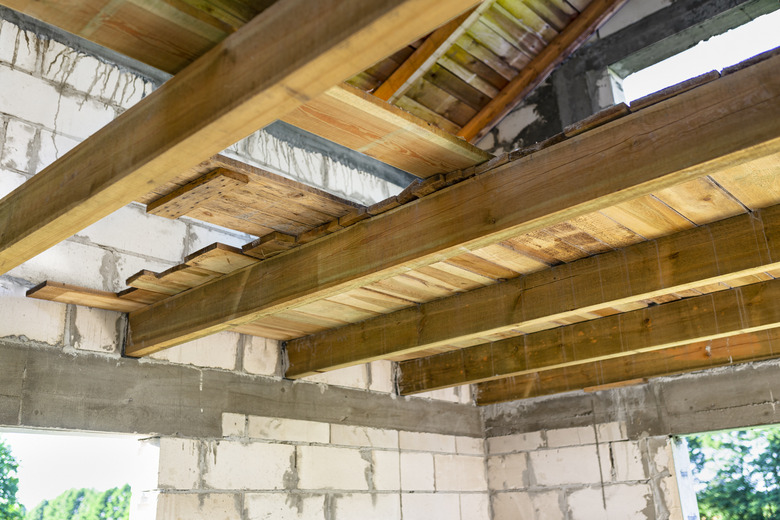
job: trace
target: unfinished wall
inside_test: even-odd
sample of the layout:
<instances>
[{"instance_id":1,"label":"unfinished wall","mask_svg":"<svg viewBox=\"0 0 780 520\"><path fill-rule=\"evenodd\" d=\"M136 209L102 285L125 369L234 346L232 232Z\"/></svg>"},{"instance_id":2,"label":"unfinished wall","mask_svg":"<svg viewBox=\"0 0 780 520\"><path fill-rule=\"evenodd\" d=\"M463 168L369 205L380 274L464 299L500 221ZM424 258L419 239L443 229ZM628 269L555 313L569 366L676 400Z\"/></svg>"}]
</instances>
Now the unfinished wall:
<instances>
[{"instance_id":1,"label":"unfinished wall","mask_svg":"<svg viewBox=\"0 0 780 520\"><path fill-rule=\"evenodd\" d=\"M363 518L421 520L453 519L476 520L489 518L483 440L469 437L362 427L332 423L229 414L223 414L223 437L211 439L160 438L160 493L157 519L197 518L222 519L295 519L350 520Z\"/></svg>"}]
</instances>

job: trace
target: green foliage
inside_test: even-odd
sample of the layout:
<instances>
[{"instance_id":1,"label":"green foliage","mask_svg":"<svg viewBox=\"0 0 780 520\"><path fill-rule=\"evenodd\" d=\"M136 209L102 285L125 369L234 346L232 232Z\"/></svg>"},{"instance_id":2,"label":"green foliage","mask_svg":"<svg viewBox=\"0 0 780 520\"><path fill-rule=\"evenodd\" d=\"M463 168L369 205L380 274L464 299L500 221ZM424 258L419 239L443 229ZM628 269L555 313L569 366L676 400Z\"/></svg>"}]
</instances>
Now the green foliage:
<instances>
[{"instance_id":1,"label":"green foliage","mask_svg":"<svg viewBox=\"0 0 780 520\"><path fill-rule=\"evenodd\" d=\"M67 491L50 501L43 501L25 516L23 520L128 520L131 490L129 484L119 488L113 488L106 491L97 491L90 489L72 489Z\"/></svg>"},{"instance_id":2,"label":"green foliage","mask_svg":"<svg viewBox=\"0 0 780 520\"><path fill-rule=\"evenodd\" d=\"M720 520L780 520L780 427L705 434L688 437L691 459L696 469L697 478L706 486L697 494L700 513L703 519ZM708 474L713 476L705 481Z\"/></svg>"},{"instance_id":3,"label":"green foliage","mask_svg":"<svg viewBox=\"0 0 780 520\"><path fill-rule=\"evenodd\" d=\"M23 520L25 512L23 506L18 503L16 496L18 489L18 479L16 475L18 464L16 460L13 456L9 447L0 439L0 518L4 520Z\"/></svg>"}]
</instances>

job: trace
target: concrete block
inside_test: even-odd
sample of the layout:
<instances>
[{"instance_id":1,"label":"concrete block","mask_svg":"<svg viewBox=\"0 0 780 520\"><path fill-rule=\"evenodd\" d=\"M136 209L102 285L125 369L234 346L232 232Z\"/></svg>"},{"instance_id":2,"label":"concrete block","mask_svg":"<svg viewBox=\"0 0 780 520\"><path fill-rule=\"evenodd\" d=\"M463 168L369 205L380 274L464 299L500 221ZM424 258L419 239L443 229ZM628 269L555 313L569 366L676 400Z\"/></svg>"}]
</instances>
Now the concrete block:
<instances>
[{"instance_id":1,"label":"concrete block","mask_svg":"<svg viewBox=\"0 0 780 520\"><path fill-rule=\"evenodd\" d=\"M71 324L69 342L75 349L118 354L125 333L126 321L122 313L117 312L78 306L73 306L72 312L73 320Z\"/></svg>"},{"instance_id":2,"label":"concrete block","mask_svg":"<svg viewBox=\"0 0 780 520\"><path fill-rule=\"evenodd\" d=\"M79 141L70 137L55 133L45 129L41 129L40 133L37 156L37 160L32 167L32 172L37 173L54 162L58 158L63 156L77 145Z\"/></svg>"},{"instance_id":3,"label":"concrete block","mask_svg":"<svg viewBox=\"0 0 780 520\"><path fill-rule=\"evenodd\" d=\"M646 520L655 516L650 487L645 484L626 485L622 484L605 486L603 492L600 487L585 488L571 492L567 498L568 516L569 520ZM604 505L604 498L606 498L606 509Z\"/></svg>"},{"instance_id":4,"label":"concrete block","mask_svg":"<svg viewBox=\"0 0 780 520\"><path fill-rule=\"evenodd\" d=\"M457 403L461 403L461 397L457 389L453 387L442 389L419 393L414 395L413 398L425 398L450 402Z\"/></svg>"},{"instance_id":5,"label":"concrete block","mask_svg":"<svg viewBox=\"0 0 780 520\"><path fill-rule=\"evenodd\" d=\"M128 287L125 282L131 276L144 269L155 272L162 272L179 262L155 260L151 258L142 256L138 254L122 253L114 251L106 259L106 267L105 271L110 271L110 277L108 272L104 275L105 283L111 283L114 291L124 290Z\"/></svg>"},{"instance_id":6,"label":"concrete block","mask_svg":"<svg viewBox=\"0 0 780 520\"><path fill-rule=\"evenodd\" d=\"M164 489L188 490L197 488L200 475L199 465L200 457L200 442L191 439L173 438L161 438L159 450L159 488Z\"/></svg>"},{"instance_id":7,"label":"concrete block","mask_svg":"<svg viewBox=\"0 0 780 520\"><path fill-rule=\"evenodd\" d=\"M0 20L0 61L8 65L12 64L15 50L16 39L18 32L18 27L4 20Z\"/></svg>"},{"instance_id":8,"label":"concrete block","mask_svg":"<svg viewBox=\"0 0 780 520\"><path fill-rule=\"evenodd\" d=\"M368 518L375 520L396 520L401 518L401 510L400 495L394 494L390 495L384 494L373 495L361 493L359 495L355 493L351 494L335 496L332 511L332 520L364 520Z\"/></svg>"},{"instance_id":9,"label":"concrete block","mask_svg":"<svg viewBox=\"0 0 780 520\"><path fill-rule=\"evenodd\" d=\"M492 520L490 513L489 501L489 497L487 493L473 493L469 494L460 494L460 511L462 520Z\"/></svg>"},{"instance_id":10,"label":"concrete block","mask_svg":"<svg viewBox=\"0 0 780 520\"><path fill-rule=\"evenodd\" d=\"M109 103L115 103L113 98L118 89L118 84L121 73L119 69L110 65L101 63L97 70L97 76L88 91L88 95L105 100Z\"/></svg>"},{"instance_id":11,"label":"concrete block","mask_svg":"<svg viewBox=\"0 0 780 520\"><path fill-rule=\"evenodd\" d=\"M191 341L160 351L149 356L153 359L167 361L172 363L192 365L202 367L235 370L239 333L225 331Z\"/></svg>"},{"instance_id":12,"label":"concrete block","mask_svg":"<svg viewBox=\"0 0 780 520\"><path fill-rule=\"evenodd\" d=\"M493 520L515 520L519 519L528 520L535 520L535 515L532 501L528 492L512 492L510 493L497 493L492 496Z\"/></svg>"},{"instance_id":13,"label":"concrete block","mask_svg":"<svg viewBox=\"0 0 780 520\"><path fill-rule=\"evenodd\" d=\"M434 458L435 476L435 486L437 491L487 491L487 485L484 458L475 456L457 455L442 455L436 454Z\"/></svg>"},{"instance_id":14,"label":"concrete block","mask_svg":"<svg viewBox=\"0 0 780 520\"><path fill-rule=\"evenodd\" d=\"M329 423L290 419L249 416L248 425L248 436L252 438L282 441L317 443L329 443Z\"/></svg>"},{"instance_id":15,"label":"concrete block","mask_svg":"<svg viewBox=\"0 0 780 520\"><path fill-rule=\"evenodd\" d=\"M485 439L469 437L455 436L456 450L457 454L480 455L485 456Z\"/></svg>"},{"instance_id":16,"label":"concrete block","mask_svg":"<svg viewBox=\"0 0 780 520\"><path fill-rule=\"evenodd\" d=\"M587 426L585 427L578 427L550 430L546 431L547 441L547 446L552 447L579 446L589 444L595 444L596 441L594 427Z\"/></svg>"},{"instance_id":17,"label":"concrete block","mask_svg":"<svg viewBox=\"0 0 780 520\"><path fill-rule=\"evenodd\" d=\"M524 129L538 120L538 116L536 112L536 105L525 105L523 104L514 110L503 119L496 127L498 131L498 137L500 141L509 144L513 143L519 135Z\"/></svg>"},{"instance_id":18,"label":"concrete block","mask_svg":"<svg viewBox=\"0 0 780 520\"><path fill-rule=\"evenodd\" d=\"M433 455L428 453L407 453L401 452L400 457L401 490L406 491L432 491L435 489L434 478L434 466Z\"/></svg>"},{"instance_id":19,"label":"concrete block","mask_svg":"<svg viewBox=\"0 0 780 520\"><path fill-rule=\"evenodd\" d=\"M14 283L8 279L0 278L0 337L10 337L25 338L29 340L54 345L62 345L64 338L64 330L66 310L66 305L58 303L32 299L25 297L26 288Z\"/></svg>"},{"instance_id":20,"label":"concrete block","mask_svg":"<svg viewBox=\"0 0 780 520\"><path fill-rule=\"evenodd\" d=\"M622 441L610 443L611 454L611 458L613 462L615 479L618 481L624 481L643 480L647 478L643 465L642 454L638 443L630 441Z\"/></svg>"},{"instance_id":21,"label":"concrete block","mask_svg":"<svg viewBox=\"0 0 780 520\"><path fill-rule=\"evenodd\" d=\"M67 81L67 77L73 65L74 61L78 55L78 51L53 40L48 40L43 51L41 60L42 64L41 74L44 79L49 80L58 84L65 84Z\"/></svg>"},{"instance_id":22,"label":"concrete block","mask_svg":"<svg viewBox=\"0 0 780 520\"><path fill-rule=\"evenodd\" d=\"M529 484L527 453L519 453L488 457L487 465L488 463L487 471L489 487L490 490L518 490L527 488Z\"/></svg>"},{"instance_id":23,"label":"concrete block","mask_svg":"<svg viewBox=\"0 0 780 520\"><path fill-rule=\"evenodd\" d=\"M460 513L460 502L458 494L448 494L416 493L410 494L404 493L401 497L403 520L449 520L461 518Z\"/></svg>"},{"instance_id":24,"label":"concrete block","mask_svg":"<svg viewBox=\"0 0 780 520\"><path fill-rule=\"evenodd\" d=\"M78 139L85 139L110 122L117 116L113 107L108 106L92 98L85 97L76 93L61 93L56 116L54 130Z\"/></svg>"},{"instance_id":25,"label":"concrete block","mask_svg":"<svg viewBox=\"0 0 780 520\"><path fill-rule=\"evenodd\" d=\"M14 60L14 68L33 73L38 72L38 57L40 53L42 45L42 41L31 31L25 31L20 29L17 36L16 48L16 52Z\"/></svg>"},{"instance_id":26,"label":"concrete block","mask_svg":"<svg viewBox=\"0 0 780 520\"><path fill-rule=\"evenodd\" d=\"M262 494L249 494L245 495L244 505L248 520L325 520L325 496L281 493L266 493Z\"/></svg>"},{"instance_id":27,"label":"concrete block","mask_svg":"<svg viewBox=\"0 0 780 520\"><path fill-rule=\"evenodd\" d=\"M401 449L406 450L413 450L431 452L452 453L456 453L455 442L455 437L451 435L436 434L430 433L419 432L399 431L399 444Z\"/></svg>"},{"instance_id":28,"label":"concrete block","mask_svg":"<svg viewBox=\"0 0 780 520\"><path fill-rule=\"evenodd\" d=\"M280 359L280 350L278 341L254 336L245 335L243 339L243 369L250 374L272 376L281 376Z\"/></svg>"},{"instance_id":29,"label":"concrete block","mask_svg":"<svg viewBox=\"0 0 780 520\"><path fill-rule=\"evenodd\" d=\"M393 362L389 361L381 360L369 363L369 368L371 376L369 386L369 390L386 393L394 393L393 366Z\"/></svg>"},{"instance_id":30,"label":"concrete block","mask_svg":"<svg viewBox=\"0 0 780 520\"><path fill-rule=\"evenodd\" d=\"M204 474L204 482L207 488L228 490L235 489L265 490L285 489L286 480L293 472L292 462L295 455L293 446L262 443L247 443L235 441L217 441L204 446L206 463Z\"/></svg>"},{"instance_id":31,"label":"concrete block","mask_svg":"<svg viewBox=\"0 0 780 520\"><path fill-rule=\"evenodd\" d=\"M369 490L368 474L369 462L358 449L312 446L297 446L297 464L299 481L298 488L308 490L332 489L343 490Z\"/></svg>"},{"instance_id":32,"label":"concrete block","mask_svg":"<svg viewBox=\"0 0 780 520\"><path fill-rule=\"evenodd\" d=\"M22 184L27 180L27 177L16 172L14 172L0 168L0 198L4 197Z\"/></svg>"},{"instance_id":33,"label":"concrete block","mask_svg":"<svg viewBox=\"0 0 780 520\"><path fill-rule=\"evenodd\" d=\"M598 442L610 442L628 439L624 422L610 422L608 423L602 423L597 425L597 432Z\"/></svg>"},{"instance_id":34,"label":"concrete block","mask_svg":"<svg viewBox=\"0 0 780 520\"><path fill-rule=\"evenodd\" d=\"M342 445L393 449L397 449L399 445L398 431L373 428L369 427L345 425L341 424L332 424L330 442L335 445Z\"/></svg>"},{"instance_id":35,"label":"concrete block","mask_svg":"<svg viewBox=\"0 0 780 520\"><path fill-rule=\"evenodd\" d=\"M330 385L361 389L368 389L368 380L367 365L357 365L349 367L318 374L304 378L301 380L312 382L322 383Z\"/></svg>"},{"instance_id":36,"label":"concrete block","mask_svg":"<svg viewBox=\"0 0 780 520\"><path fill-rule=\"evenodd\" d=\"M493 520L514 520L518 519L529 520L565 520L565 514L561 507L559 492L554 490L547 492L514 492L494 494L492 499L493 511Z\"/></svg>"},{"instance_id":37,"label":"concrete block","mask_svg":"<svg viewBox=\"0 0 780 520\"><path fill-rule=\"evenodd\" d=\"M0 112L52 129L58 109L59 94L52 85L18 70L12 70L6 67L0 67L0 85L4 85L0 92Z\"/></svg>"},{"instance_id":38,"label":"concrete block","mask_svg":"<svg viewBox=\"0 0 780 520\"><path fill-rule=\"evenodd\" d=\"M541 432L529 432L497 437L488 438L487 443L488 453L492 455L494 454L509 453L521 451L532 451L545 446L545 442Z\"/></svg>"},{"instance_id":39,"label":"concrete block","mask_svg":"<svg viewBox=\"0 0 780 520\"><path fill-rule=\"evenodd\" d=\"M247 434L247 416L242 414L228 413L222 413L222 437L245 437Z\"/></svg>"},{"instance_id":40,"label":"concrete block","mask_svg":"<svg viewBox=\"0 0 780 520\"><path fill-rule=\"evenodd\" d=\"M253 240L252 235L240 233L223 228L206 226L193 219L185 218L180 220L187 224L188 228L187 240L185 246L184 255L188 255L217 242L236 247L240 247Z\"/></svg>"},{"instance_id":41,"label":"concrete block","mask_svg":"<svg viewBox=\"0 0 780 520\"><path fill-rule=\"evenodd\" d=\"M54 280L99 290L112 290L115 274L113 270L107 267L113 263L113 254L98 247L78 243L71 240L66 240L50 248L8 272L10 276L28 281L32 284L37 284L46 280ZM92 274L86 278L85 273Z\"/></svg>"},{"instance_id":42,"label":"concrete block","mask_svg":"<svg viewBox=\"0 0 780 520\"><path fill-rule=\"evenodd\" d=\"M35 139L36 129L31 125L13 118L8 121L6 129L5 138L2 144L2 158L0 165L4 168L27 173L33 173L33 165L36 160Z\"/></svg>"},{"instance_id":43,"label":"concrete block","mask_svg":"<svg viewBox=\"0 0 780 520\"><path fill-rule=\"evenodd\" d=\"M124 251L137 252L163 260L177 263L182 260L184 251L183 244L187 231L187 227L184 223L148 214L138 205L130 205L122 208L96 223L80 231L77 236L84 237L94 243Z\"/></svg>"},{"instance_id":44,"label":"concrete block","mask_svg":"<svg viewBox=\"0 0 780 520\"><path fill-rule=\"evenodd\" d=\"M180 520L184 519L191 520L235 520L242 517L239 495L229 493L211 494L171 494L163 493L158 497L157 520Z\"/></svg>"},{"instance_id":45,"label":"concrete block","mask_svg":"<svg viewBox=\"0 0 780 520\"><path fill-rule=\"evenodd\" d=\"M602 479L599 467L599 462L595 445L544 450L529 453L530 464L538 485L591 484L600 483ZM609 477L608 473L605 478Z\"/></svg>"},{"instance_id":46,"label":"concrete block","mask_svg":"<svg viewBox=\"0 0 780 520\"><path fill-rule=\"evenodd\" d=\"M104 65L99 61L91 56L83 54L77 54L67 77L67 84L73 88L86 94L89 94L97 83L100 77L100 71Z\"/></svg>"},{"instance_id":47,"label":"concrete block","mask_svg":"<svg viewBox=\"0 0 780 520\"><path fill-rule=\"evenodd\" d=\"M400 484L400 454L396 451L372 451L372 469L373 489L381 491L397 491L401 489Z\"/></svg>"}]
</instances>

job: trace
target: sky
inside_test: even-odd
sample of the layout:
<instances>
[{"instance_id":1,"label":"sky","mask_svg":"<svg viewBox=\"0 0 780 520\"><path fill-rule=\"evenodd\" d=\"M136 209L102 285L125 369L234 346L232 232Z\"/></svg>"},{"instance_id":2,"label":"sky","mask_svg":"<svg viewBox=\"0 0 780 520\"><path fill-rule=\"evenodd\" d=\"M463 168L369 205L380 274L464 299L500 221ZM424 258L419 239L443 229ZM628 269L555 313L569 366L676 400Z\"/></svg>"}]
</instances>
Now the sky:
<instances>
[{"instance_id":1,"label":"sky","mask_svg":"<svg viewBox=\"0 0 780 520\"><path fill-rule=\"evenodd\" d=\"M45 499L51 499L70 488L91 488L103 490L128 483L131 477L128 468L134 468L137 460L137 437L51 433L19 433L0 430L0 437L11 446L13 454L19 462L19 500L29 510ZM737 28L703 42L685 52L624 78L623 87L627 102L695 76L735 64L761 52L780 46L780 10L754 20L751 24Z\"/></svg>"},{"instance_id":2,"label":"sky","mask_svg":"<svg viewBox=\"0 0 780 520\"><path fill-rule=\"evenodd\" d=\"M6 442L19 464L17 475L19 479L19 491L16 498L29 510L45 499L52 499L70 488L93 488L97 490L104 490L129 483L135 470L138 450L138 437L130 436L88 435L58 432L48 433L21 433L8 430L0 430L0 438Z\"/></svg>"},{"instance_id":3,"label":"sky","mask_svg":"<svg viewBox=\"0 0 780 520\"><path fill-rule=\"evenodd\" d=\"M749 23L700 43L684 52L628 76L623 81L623 88L627 102L696 76L733 65L762 52L780 46L780 10L757 18Z\"/></svg>"}]
</instances>

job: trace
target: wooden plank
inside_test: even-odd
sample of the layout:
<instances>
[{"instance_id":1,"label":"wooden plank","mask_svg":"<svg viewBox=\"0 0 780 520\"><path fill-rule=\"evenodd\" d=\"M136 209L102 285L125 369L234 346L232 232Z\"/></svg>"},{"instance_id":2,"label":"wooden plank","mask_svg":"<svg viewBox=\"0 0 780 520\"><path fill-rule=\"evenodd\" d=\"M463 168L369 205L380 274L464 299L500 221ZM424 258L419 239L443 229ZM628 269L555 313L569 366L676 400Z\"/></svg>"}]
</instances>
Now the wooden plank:
<instances>
[{"instance_id":1,"label":"wooden plank","mask_svg":"<svg viewBox=\"0 0 780 520\"><path fill-rule=\"evenodd\" d=\"M464 104L457 98L426 79L422 78L413 85L406 93L405 98L411 99L447 120L452 122L459 128L469 120L477 111L469 106Z\"/></svg>"},{"instance_id":2,"label":"wooden plank","mask_svg":"<svg viewBox=\"0 0 780 520\"><path fill-rule=\"evenodd\" d=\"M175 77L0 201L0 273L3 273L175 177L183 169L194 166L297 107L451 17L474 5L476 0L454 0L443 3L432 0L379 0L368 3L357 0L310 2L303 0L280 0ZM301 46L300 41L316 41L319 45ZM257 49L264 49L262 63L258 63ZM440 142L457 143L458 139L442 137ZM230 81L213 80L230 77ZM309 15L301 19L303 10Z\"/></svg>"},{"instance_id":3,"label":"wooden plank","mask_svg":"<svg viewBox=\"0 0 780 520\"><path fill-rule=\"evenodd\" d=\"M756 332L780 326L780 308L774 303L780 295L780 280L772 280L725 291L688 298L643 309L531 334L401 363L398 382L400 394L409 394L533 373L540 371L557 369L644 352L660 350L690 343L713 340L736 334Z\"/></svg>"},{"instance_id":4,"label":"wooden plank","mask_svg":"<svg viewBox=\"0 0 780 520\"><path fill-rule=\"evenodd\" d=\"M461 48L470 56L487 66L508 81L515 77L518 71L501 57L468 35L464 35L456 41L456 46ZM504 85L498 88L503 88L506 84L506 81Z\"/></svg>"},{"instance_id":5,"label":"wooden plank","mask_svg":"<svg viewBox=\"0 0 780 520\"><path fill-rule=\"evenodd\" d=\"M666 204L687 219L697 225L701 225L733 216L746 212L746 208L730 194L718 186L708 176L703 178L695 179L674 187L658 191L654 195L657 199Z\"/></svg>"},{"instance_id":6,"label":"wooden plank","mask_svg":"<svg viewBox=\"0 0 780 520\"><path fill-rule=\"evenodd\" d=\"M449 343L517 329L532 330L534 326L559 320L609 307L613 307L766 270L776 266L780 255L780 205L751 215L743 215L702 227L534 273L524 277L402 310L341 328L289 341L287 349L290 366L287 376L294 377L390 355L405 355ZM344 349L332 349L331 345L342 345ZM328 352L324 359L320 352Z\"/></svg>"},{"instance_id":7,"label":"wooden plank","mask_svg":"<svg viewBox=\"0 0 780 520\"><path fill-rule=\"evenodd\" d=\"M146 304L130 300L119 298L115 293L90 289L56 282L46 281L27 291L27 297L57 302L84 306L121 312L128 312L145 307Z\"/></svg>"},{"instance_id":8,"label":"wooden plank","mask_svg":"<svg viewBox=\"0 0 780 520\"><path fill-rule=\"evenodd\" d=\"M218 169L154 201L147 205L147 212L156 215L171 219L175 219L184 215L212 198L218 197L226 192L248 183L248 176L223 169Z\"/></svg>"},{"instance_id":9,"label":"wooden plank","mask_svg":"<svg viewBox=\"0 0 780 520\"><path fill-rule=\"evenodd\" d=\"M522 70L506 87L467 124L462 128L458 135L472 142L479 140L486 133L538 85L548 77L550 73L594 33L598 27L624 4L626 0L593 0L583 12L578 16Z\"/></svg>"},{"instance_id":10,"label":"wooden plank","mask_svg":"<svg viewBox=\"0 0 780 520\"><path fill-rule=\"evenodd\" d=\"M242 254L240 249L220 243L214 243L190 255L185 259L184 263L189 266L200 268L210 271L223 274L228 274L235 271L256 263L256 259Z\"/></svg>"},{"instance_id":11,"label":"wooden plank","mask_svg":"<svg viewBox=\"0 0 780 520\"><path fill-rule=\"evenodd\" d=\"M246 255L263 260L272 257L289 250L297 246L297 241L295 236L290 235L278 232L273 232L243 246L242 252Z\"/></svg>"},{"instance_id":12,"label":"wooden plank","mask_svg":"<svg viewBox=\"0 0 780 520\"><path fill-rule=\"evenodd\" d=\"M780 56L722 78L644 110L503 165L475 177L306 245L293 253L278 256L130 315L131 338L127 352L137 356L329 296L472 250L568 220L749 160L780 152L780 78L776 73ZM755 252L755 245L744 249Z\"/></svg>"},{"instance_id":13,"label":"wooden plank","mask_svg":"<svg viewBox=\"0 0 780 520\"><path fill-rule=\"evenodd\" d=\"M411 84L425 73L466 29L472 22L478 18L490 2L486 1L479 6L458 16L429 35L425 40L405 62L401 64L373 94L380 99L392 102L402 96Z\"/></svg>"},{"instance_id":14,"label":"wooden plank","mask_svg":"<svg viewBox=\"0 0 780 520\"><path fill-rule=\"evenodd\" d=\"M478 406L513 400L534 397L588 388L669 375L743 363L776 357L780 352L780 328L757 332L675 347L659 351L643 353L564 368L476 384L476 398Z\"/></svg>"},{"instance_id":15,"label":"wooden plank","mask_svg":"<svg viewBox=\"0 0 780 520\"><path fill-rule=\"evenodd\" d=\"M431 82L469 106L477 110L489 102L490 97L484 94L476 88L470 85L462 79L438 64L434 64L428 72L423 76L427 81Z\"/></svg>"},{"instance_id":16,"label":"wooden plank","mask_svg":"<svg viewBox=\"0 0 780 520\"><path fill-rule=\"evenodd\" d=\"M184 264L180 264L160 273L155 273L147 270L143 270L129 277L126 282L128 286L153 292L170 295L174 295L195 287L202 285L221 276L221 273L213 272L199 267L195 267Z\"/></svg>"},{"instance_id":17,"label":"wooden plank","mask_svg":"<svg viewBox=\"0 0 780 520\"><path fill-rule=\"evenodd\" d=\"M341 84L284 117L283 120L305 130L370 156L420 177L424 177L474 165L488 160L492 155L464 142L405 111L356 88Z\"/></svg>"}]
</instances>

